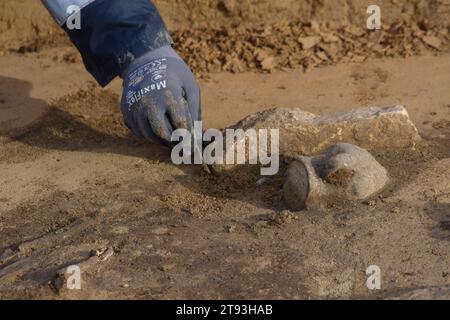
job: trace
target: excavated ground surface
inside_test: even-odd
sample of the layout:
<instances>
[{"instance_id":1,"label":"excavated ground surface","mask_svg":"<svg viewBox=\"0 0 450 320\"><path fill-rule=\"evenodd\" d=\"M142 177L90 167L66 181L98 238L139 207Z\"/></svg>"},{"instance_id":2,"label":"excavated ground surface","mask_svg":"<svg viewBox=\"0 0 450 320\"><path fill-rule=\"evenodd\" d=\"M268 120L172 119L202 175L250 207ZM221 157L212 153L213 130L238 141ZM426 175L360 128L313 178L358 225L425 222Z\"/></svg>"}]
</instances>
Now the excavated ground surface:
<instances>
[{"instance_id":1,"label":"excavated ground surface","mask_svg":"<svg viewBox=\"0 0 450 320\"><path fill-rule=\"evenodd\" d=\"M355 106L404 104L424 139L416 150L373 150L373 154L389 171L391 182L381 195L362 203L335 203L319 211L290 212L283 205L281 187L289 159L284 159L279 174L259 184L258 168L242 168L223 176L212 176L199 167L172 165L168 150L134 138L123 125L118 107L121 83L116 81L106 89L100 89L83 69L79 56L59 31L48 34L54 27L45 19L28 32L20 23L25 1L4 1L1 5L15 8L7 19L0 19L2 29L0 67L0 108L5 110L18 107L48 110L28 128L0 133L0 298L127 298L150 299L187 298L382 298L424 287L450 286L449 246L450 234L450 61L447 11L448 3L440 1L385 2L394 9L403 8L404 15L396 21L391 15L380 33L363 30L366 7L351 1L341 1L346 9L341 13L338 1L312 5L307 1L291 10L262 1L256 6L249 1L238 4L231 1L184 2L170 1L160 4L165 13L180 5L198 5L197 14L188 17L168 15L169 25L179 24L173 34L177 47L199 77L202 90L205 126L221 128L231 125L250 113L276 106L296 106L317 114L339 111ZM58 270L73 264L82 264L82 290L57 290L53 284ZM379 265L382 272L382 291L367 290L365 271L369 265ZM115 254L103 261L91 260L108 248ZM271 11L286 20L281 22L265 19ZM439 24L431 24L433 14L440 17ZM186 29L191 22L196 28Z\"/></svg>"}]
</instances>

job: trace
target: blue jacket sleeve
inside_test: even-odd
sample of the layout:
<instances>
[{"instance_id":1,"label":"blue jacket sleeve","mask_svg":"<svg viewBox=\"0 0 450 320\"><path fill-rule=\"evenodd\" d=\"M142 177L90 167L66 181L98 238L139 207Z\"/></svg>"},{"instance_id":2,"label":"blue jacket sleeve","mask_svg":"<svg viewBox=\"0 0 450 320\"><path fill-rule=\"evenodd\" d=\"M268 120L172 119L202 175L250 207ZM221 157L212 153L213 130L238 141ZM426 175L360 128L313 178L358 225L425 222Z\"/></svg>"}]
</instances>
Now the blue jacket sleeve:
<instances>
[{"instance_id":1,"label":"blue jacket sleeve","mask_svg":"<svg viewBox=\"0 0 450 320\"><path fill-rule=\"evenodd\" d=\"M96 0L81 9L81 29L69 30L65 23L63 27L69 36L71 40L81 53L86 69L92 74L100 85L105 86L124 71L132 61L149 52L173 43L163 21L156 8L150 0Z\"/></svg>"}]
</instances>

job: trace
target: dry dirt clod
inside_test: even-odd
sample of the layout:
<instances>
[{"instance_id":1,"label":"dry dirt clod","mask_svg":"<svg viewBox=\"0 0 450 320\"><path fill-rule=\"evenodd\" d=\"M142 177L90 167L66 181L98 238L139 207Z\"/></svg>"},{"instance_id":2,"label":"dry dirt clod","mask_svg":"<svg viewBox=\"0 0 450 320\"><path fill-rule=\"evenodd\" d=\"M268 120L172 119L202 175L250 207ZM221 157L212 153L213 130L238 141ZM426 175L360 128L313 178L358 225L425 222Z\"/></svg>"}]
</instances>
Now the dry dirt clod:
<instances>
[{"instance_id":1,"label":"dry dirt clod","mask_svg":"<svg viewBox=\"0 0 450 320\"><path fill-rule=\"evenodd\" d=\"M402 210L398 207L395 207L391 209L391 213L400 213L401 211Z\"/></svg>"},{"instance_id":2,"label":"dry dirt clod","mask_svg":"<svg viewBox=\"0 0 450 320\"><path fill-rule=\"evenodd\" d=\"M234 233L236 230L236 226L234 225L226 225L225 227L225 231L228 233Z\"/></svg>"},{"instance_id":3,"label":"dry dirt clod","mask_svg":"<svg viewBox=\"0 0 450 320\"><path fill-rule=\"evenodd\" d=\"M266 71L271 71L276 67L277 63L277 59L274 57L269 57L260 62L261 63L262 69Z\"/></svg>"},{"instance_id":4,"label":"dry dirt clod","mask_svg":"<svg viewBox=\"0 0 450 320\"><path fill-rule=\"evenodd\" d=\"M322 39L318 36L311 36L307 37L301 37L298 39L299 43L301 43L303 49L306 50L310 49L316 46L321 40Z\"/></svg>"},{"instance_id":5,"label":"dry dirt clod","mask_svg":"<svg viewBox=\"0 0 450 320\"><path fill-rule=\"evenodd\" d=\"M424 43L431 47L435 49L440 49L442 44L441 40L437 37L433 36L424 36L421 38Z\"/></svg>"},{"instance_id":6,"label":"dry dirt clod","mask_svg":"<svg viewBox=\"0 0 450 320\"><path fill-rule=\"evenodd\" d=\"M297 219L297 216L293 213L287 210L285 210L273 216L271 222L279 226L290 223L294 220Z\"/></svg>"}]
</instances>

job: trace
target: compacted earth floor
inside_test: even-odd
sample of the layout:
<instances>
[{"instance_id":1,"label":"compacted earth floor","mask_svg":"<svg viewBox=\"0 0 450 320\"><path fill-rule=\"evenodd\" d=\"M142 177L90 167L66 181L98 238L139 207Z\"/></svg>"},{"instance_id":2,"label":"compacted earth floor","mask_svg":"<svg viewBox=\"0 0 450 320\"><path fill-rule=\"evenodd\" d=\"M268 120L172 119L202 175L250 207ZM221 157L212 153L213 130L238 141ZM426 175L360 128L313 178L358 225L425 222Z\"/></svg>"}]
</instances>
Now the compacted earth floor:
<instances>
[{"instance_id":1,"label":"compacted earth floor","mask_svg":"<svg viewBox=\"0 0 450 320\"><path fill-rule=\"evenodd\" d=\"M46 46L38 50L7 51L0 58L0 111L11 121L24 121L25 129L7 130L9 123L2 123L0 141L0 298L135 298L139 299L202 298L254 299L371 298L394 297L414 289L450 286L450 54L431 50L407 57L338 60L315 68L294 67L270 68L270 60L265 62L270 73L244 65L241 70L209 71L207 67L197 66L203 101L204 126L211 128L225 128L251 113L273 107L298 107L319 115L360 106L405 105L423 139L415 150L371 150L377 159L389 170L391 182L381 194L363 203L345 204L338 203L319 211L292 212L287 210L282 198L281 188L288 159L283 163L279 174L261 182L258 168L246 167L222 176L211 175L201 167L172 165L169 150L134 138L123 125L118 105L122 85L118 79L104 90L94 83L69 45L56 48ZM82 290L69 290L58 283L58 271L75 264L81 266ZM380 266L381 290L370 291L367 287L366 269L372 265Z\"/></svg>"}]
</instances>

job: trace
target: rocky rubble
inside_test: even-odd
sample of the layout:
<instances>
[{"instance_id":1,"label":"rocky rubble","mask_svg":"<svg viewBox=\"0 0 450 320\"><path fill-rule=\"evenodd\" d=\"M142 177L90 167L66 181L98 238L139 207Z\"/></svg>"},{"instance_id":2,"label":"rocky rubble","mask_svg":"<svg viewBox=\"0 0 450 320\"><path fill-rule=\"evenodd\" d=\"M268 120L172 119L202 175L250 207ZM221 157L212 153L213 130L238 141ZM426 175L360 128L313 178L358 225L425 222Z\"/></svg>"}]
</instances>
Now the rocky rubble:
<instances>
[{"instance_id":1,"label":"rocky rubble","mask_svg":"<svg viewBox=\"0 0 450 320\"><path fill-rule=\"evenodd\" d=\"M192 29L176 31L172 35L177 49L193 70L198 74L219 71L241 72L251 70L270 72L276 69L295 68L301 68L308 70L316 66L334 64L340 62L361 62L369 58L394 57L404 57L421 54L425 51L437 52L449 47L450 38L448 27L438 27L426 22L421 22L416 24L409 22L398 22L378 31L371 31L355 25L339 26L334 23L319 23L314 21L306 23L295 21L282 21L278 23L250 28L242 26L226 27L215 29Z\"/></svg>"},{"instance_id":2,"label":"rocky rubble","mask_svg":"<svg viewBox=\"0 0 450 320\"><path fill-rule=\"evenodd\" d=\"M306 23L298 21L284 20L274 24L264 24L254 27L238 25L213 29L208 27L201 28L176 30L171 33L177 50L197 76L206 76L209 72L227 71L235 73L251 71L271 72L275 70L286 70L292 68L302 68L307 71L317 66L333 65L342 62L361 62L371 58L394 57L406 57L429 52L437 53L448 49L450 41L449 31L450 26L437 26L425 21L419 23L401 22L389 25L378 31L369 31L362 26L350 25L342 26L332 22L322 23L313 21ZM41 34L16 46L0 48L0 56L9 52L24 54L38 52L44 48L70 44L63 32L54 26L51 32ZM81 57L72 46L68 51L55 55L54 60L81 63Z\"/></svg>"}]
</instances>

